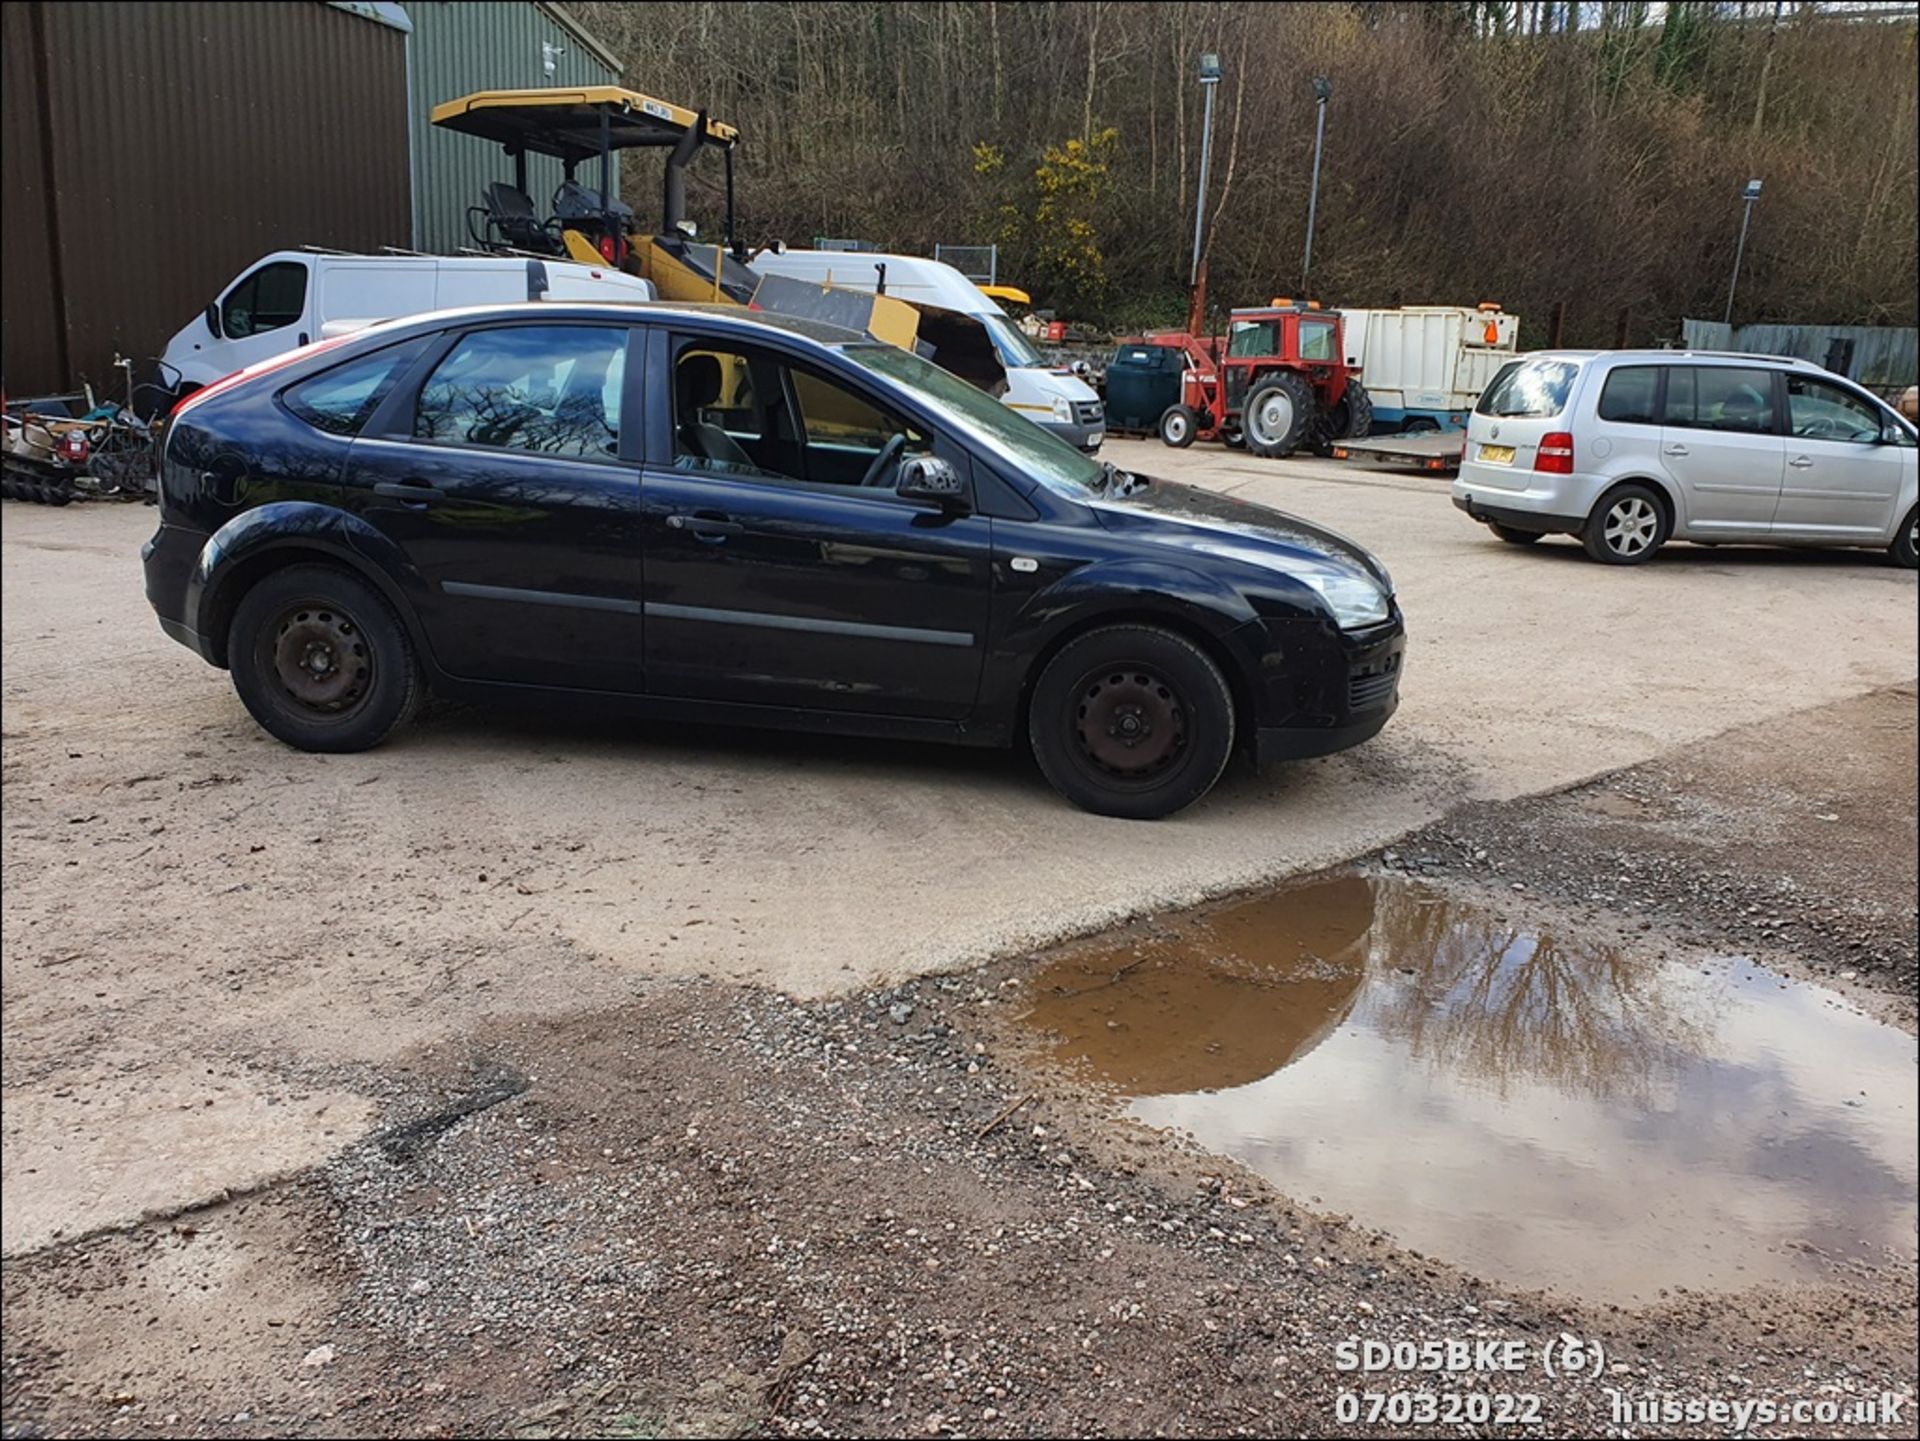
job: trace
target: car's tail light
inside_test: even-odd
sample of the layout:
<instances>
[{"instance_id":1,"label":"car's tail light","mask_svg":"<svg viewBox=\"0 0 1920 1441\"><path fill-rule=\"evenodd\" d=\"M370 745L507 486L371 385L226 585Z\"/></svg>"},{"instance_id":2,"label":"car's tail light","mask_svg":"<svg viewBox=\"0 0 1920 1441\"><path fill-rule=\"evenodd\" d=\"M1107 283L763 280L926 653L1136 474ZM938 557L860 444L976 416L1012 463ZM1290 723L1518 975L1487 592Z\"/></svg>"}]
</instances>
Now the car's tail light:
<instances>
[{"instance_id":1,"label":"car's tail light","mask_svg":"<svg viewBox=\"0 0 1920 1441\"><path fill-rule=\"evenodd\" d=\"M230 374L184 397L177 402L170 413L170 419L176 419L201 402L246 380L250 380L344 344L357 337L353 333L324 339L312 344L294 349Z\"/></svg>"},{"instance_id":2,"label":"car's tail light","mask_svg":"<svg viewBox=\"0 0 1920 1441\"><path fill-rule=\"evenodd\" d=\"M1574 466L1573 434L1566 432L1554 432L1543 435L1538 450L1534 468L1536 472L1555 474L1572 474Z\"/></svg>"}]
</instances>

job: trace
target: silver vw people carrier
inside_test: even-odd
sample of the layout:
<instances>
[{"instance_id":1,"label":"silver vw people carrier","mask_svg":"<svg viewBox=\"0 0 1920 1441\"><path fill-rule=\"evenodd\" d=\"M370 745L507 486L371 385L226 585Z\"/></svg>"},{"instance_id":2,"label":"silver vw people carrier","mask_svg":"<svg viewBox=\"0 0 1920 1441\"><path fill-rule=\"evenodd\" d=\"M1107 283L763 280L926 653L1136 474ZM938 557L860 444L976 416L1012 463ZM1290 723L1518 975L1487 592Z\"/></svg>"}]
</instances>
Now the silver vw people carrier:
<instances>
[{"instance_id":1,"label":"silver vw people carrier","mask_svg":"<svg viewBox=\"0 0 1920 1441\"><path fill-rule=\"evenodd\" d=\"M1539 352L1514 361L1494 376L1471 415L1459 474L1452 487L1454 503L1507 542L1523 546L1555 532L1578 536L1591 558L1611 565L1646 562L1667 540L1857 546L1885 549L1899 565L1914 568L1920 461L1914 425L1867 391L1806 361L1771 356L1654 350Z\"/></svg>"}]
</instances>

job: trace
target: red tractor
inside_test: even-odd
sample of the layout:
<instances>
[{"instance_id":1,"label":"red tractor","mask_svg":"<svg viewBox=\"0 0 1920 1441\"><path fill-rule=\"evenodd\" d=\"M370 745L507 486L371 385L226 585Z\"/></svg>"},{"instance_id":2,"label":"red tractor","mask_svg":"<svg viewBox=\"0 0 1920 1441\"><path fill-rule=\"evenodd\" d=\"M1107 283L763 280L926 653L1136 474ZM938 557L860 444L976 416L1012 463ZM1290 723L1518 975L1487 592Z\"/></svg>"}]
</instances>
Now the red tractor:
<instances>
[{"instance_id":1,"label":"red tractor","mask_svg":"<svg viewBox=\"0 0 1920 1441\"><path fill-rule=\"evenodd\" d=\"M1161 418L1159 432L1165 443L1182 448L1196 438L1218 438L1263 456L1284 457L1303 446L1323 450L1339 440L1366 436L1372 421L1372 404L1358 377L1360 368L1347 362L1342 317L1317 306L1277 298L1270 307L1231 311L1224 354L1209 355L1190 342L1186 349L1195 362L1188 371L1181 404L1169 408Z\"/></svg>"}]
</instances>

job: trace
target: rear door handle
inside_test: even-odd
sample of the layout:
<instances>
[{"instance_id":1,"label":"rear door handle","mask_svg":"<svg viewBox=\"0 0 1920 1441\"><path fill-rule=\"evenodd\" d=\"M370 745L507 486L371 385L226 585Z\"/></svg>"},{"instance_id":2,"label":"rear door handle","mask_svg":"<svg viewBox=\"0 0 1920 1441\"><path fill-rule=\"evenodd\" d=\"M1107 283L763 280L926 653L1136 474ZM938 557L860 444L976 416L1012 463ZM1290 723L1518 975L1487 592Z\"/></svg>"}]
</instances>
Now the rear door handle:
<instances>
[{"instance_id":1,"label":"rear door handle","mask_svg":"<svg viewBox=\"0 0 1920 1441\"><path fill-rule=\"evenodd\" d=\"M1789 466L1796 468L1810 468L1814 463L1810 457L1804 456L1799 456L1788 461Z\"/></svg>"},{"instance_id":2,"label":"rear door handle","mask_svg":"<svg viewBox=\"0 0 1920 1441\"><path fill-rule=\"evenodd\" d=\"M1689 454L1688 448L1683 445L1674 444L1663 447L1663 453L1668 456L1677 457L1683 457Z\"/></svg>"},{"instance_id":3,"label":"rear door handle","mask_svg":"<svg viewBox=\"0 0 1920 1441\"><path fill-rule=\"evenodd\" d=\"M379 497L397 500L412 506L424 506L443 498L443 493L435 486L416 483L378 482L373 487L373 493Z\"/></svg>"},{"instance_id":4,"label":"rear door handle","mask_svg":"<svg viewBox=\"0 0 1920 1441\"><path fill-rule=\"evenodd\" d=\"M744 529L742 524L732 521L720 513L709 512L692 514L676 513L665 518L668 528L690 532L696 539L711 543L718 543L728 536L742 533Z\"/></svg>"}]
</instances>

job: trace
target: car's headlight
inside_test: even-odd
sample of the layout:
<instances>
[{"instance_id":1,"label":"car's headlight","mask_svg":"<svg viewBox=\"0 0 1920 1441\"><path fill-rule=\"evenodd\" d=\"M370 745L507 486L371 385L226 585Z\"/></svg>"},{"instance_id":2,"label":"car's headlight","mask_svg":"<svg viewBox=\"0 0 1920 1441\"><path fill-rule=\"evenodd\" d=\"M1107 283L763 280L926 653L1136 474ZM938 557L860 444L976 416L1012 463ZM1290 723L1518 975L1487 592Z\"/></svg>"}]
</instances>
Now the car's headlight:
<instances>
[{"instance_id":1,"label":"car's headlight","mask_svg":"<svg viewBox=\"0 0 1920 1441\"><path fill-rule=\"evenodd\" d=\"M1062 423L1072 423L1072 409L1070 401L1065 396L1055 396L1052 401L1052 416L1055 421Z\"/></svg>"},{"instance_id":2,"label":"car's headlight","mask_svg":"<svg viewBox=\"0 0 1920 1441\"><path fill-rule=\"evenodd\" d=\"M1358 629L1385 622L1390 616L1389 596L1370 576L1346 572L1300 572L1296 578L1316 591L1327 604L1340 628L1344 630Z\"/></svg>"}]
</instances>

